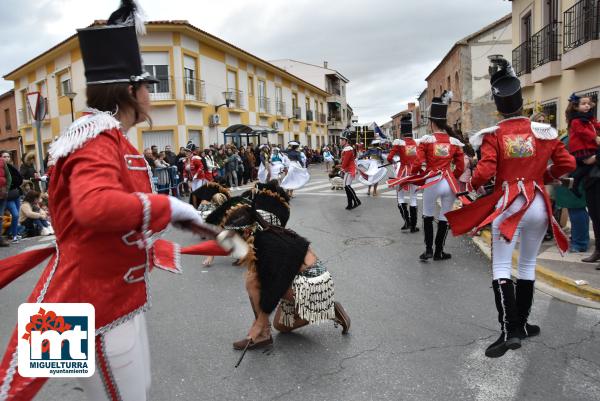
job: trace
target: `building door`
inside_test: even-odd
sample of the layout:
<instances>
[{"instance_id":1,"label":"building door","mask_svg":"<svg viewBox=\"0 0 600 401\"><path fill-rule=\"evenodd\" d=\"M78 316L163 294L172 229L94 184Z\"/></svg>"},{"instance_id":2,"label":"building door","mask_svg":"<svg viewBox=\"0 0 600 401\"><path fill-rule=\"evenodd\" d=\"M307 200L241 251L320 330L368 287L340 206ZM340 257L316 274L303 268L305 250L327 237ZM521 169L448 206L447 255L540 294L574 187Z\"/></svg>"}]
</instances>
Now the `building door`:
<instances>
[{"instance_id":1,"label":"building door","mask_svg":"<svg viewBox=\"0 0 600 401\"><path fill-rule=\"evenodd\" d=\"M157 146L159 152L164 150L167 145L173 147L173 131L169 130L167 131L147 131L142 133L143 141L143 149L149 148L152 146Z\"/></svg>"},{"instance_id":2,"label":"building door","mask_svg":"<svg viewBox=\"0 0 600 401\"><path fill-rule=\"evenodd\" d=\"M544 0L544 25L547 25L558 22L560 17L559 10L559 0Z\"/></svg>"}]
</instances>

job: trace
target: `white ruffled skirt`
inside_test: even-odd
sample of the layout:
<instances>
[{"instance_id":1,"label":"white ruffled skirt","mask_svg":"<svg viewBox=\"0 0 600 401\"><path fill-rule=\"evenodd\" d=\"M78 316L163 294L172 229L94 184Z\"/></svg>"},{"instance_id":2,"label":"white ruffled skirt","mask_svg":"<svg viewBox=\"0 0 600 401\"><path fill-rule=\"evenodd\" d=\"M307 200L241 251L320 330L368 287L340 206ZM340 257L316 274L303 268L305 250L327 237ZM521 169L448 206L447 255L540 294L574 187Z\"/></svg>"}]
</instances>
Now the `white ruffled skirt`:
<instances>
[{"instance_id":1,"label":"white ruffled skirt","mask_svg":"<svg viewBox=\"0 0 600 401\"><path fill-rule=\"evenodd\" d=\"M287 174L281 183L281 187L287 190L295 190L303 187L310 179L310 175L307 169L302 167L300 163L296 161L292 161L289 166Z\"/></svg>"}]
</instances>

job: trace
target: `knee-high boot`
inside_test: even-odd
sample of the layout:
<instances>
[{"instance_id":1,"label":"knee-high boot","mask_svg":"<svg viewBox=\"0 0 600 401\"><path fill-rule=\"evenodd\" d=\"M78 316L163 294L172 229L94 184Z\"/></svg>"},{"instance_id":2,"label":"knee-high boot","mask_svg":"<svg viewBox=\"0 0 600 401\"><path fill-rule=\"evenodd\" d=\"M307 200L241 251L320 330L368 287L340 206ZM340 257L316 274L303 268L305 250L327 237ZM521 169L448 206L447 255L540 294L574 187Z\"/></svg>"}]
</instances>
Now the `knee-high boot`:
<instances>
[{"instance_id":1,"label":"knee-high boot","mask_svg":"<svg viewBox=\"0 0 600 401\"><path fill-rule=\"evenodd\" d=\"M409 215L407 205L404 203L400 203L399 205L398 203L398 208L402 217L404 221L404 225L401 228L401 230L405 230L409 228Z\"/></svg>"},{"instance_id":2,"label":"knee-high boot","mask_svg":"<svg viewBox=\"0 0 600 401\"><path fill-rule=\"evenodd\" d=\"M443 250L445 243L446 238L449 230L448 222L440 220L438 223L438 227L436 236L435 241L435 252L433 258L435 260L445 260L451 258L451 254L445 253Z\"/></svg>"},{"instance_id":3,"label":"knee-high boot","mask_svg":"<svg viewBox=\"0 0 600 401\"><path fill-rule=\"evenodd\" d=\"M531 325L527 323L533 301L534 289L534 285L535 281L531 280L524 280L518 279L516 285L516 303L519 320L520 338L522 339L539 335L540 333L540 327L536 325Z\"/></svg>"},{"instance_id":4,"label":"knee-high boot","mask_svg":"<svg viewBox=\"0 0 600 401\"><path fill-rule=\"evenodd\" d=\"M352 208L355 208L361 205L361 201L358 198L356 193L352 187L350 186L348 186L351 197L354 203Z\"/></svg>"},{"instance_id":5,"label":"knee-high boot","mask_svg":"<svg viewBox=\"0 0 600 401\"><path fill-rule=\"evenodd\" d=\"M347 199L347 205L346 209L349 210L353 208L353 200L352 195L350 191L350 187L347 185L343 187L346 193Z\"/></svg>"},{"instance_id":6,"label":"knee-high boot","mask_svg":"<svg viewBox=\"0 0 600 401\"><path fill-rule=\"evenodd\" d=\"M410 206L410 211L409 215L410 223L410 233L414 233L419 231L419 228L417 227L417 223L418 215L417 217L418 210L417 206Z\"/></svg>"},{"instance_id":7,"label":"knee-high boot","mask_svg":"<svg viewBox=\"0 0 600 401\"><path fill-rule=\"evenodd\" d=\"M495 358L503 356L509 349L517 349L521 347L521 343L519 325L519 317L517 309L514 284L512 280L508 279L493 280L492 286L494 293L496 306L498 313L498 320L500 324L502 333L499 338L486 349L485 354L488 357Z\"/></svg>"},{"instance_id":8,"label":"knee-high boot","mask_svg":"<svg viewBox=\"0 0 600 401\"><path fill-rule=\"evenodd\" d=\"M423 218L424 236L426 249L424 253L420 255L420 260L425 260L429 259L433 257L433 216L424 216Z\"/></svg>"}]
</instances>

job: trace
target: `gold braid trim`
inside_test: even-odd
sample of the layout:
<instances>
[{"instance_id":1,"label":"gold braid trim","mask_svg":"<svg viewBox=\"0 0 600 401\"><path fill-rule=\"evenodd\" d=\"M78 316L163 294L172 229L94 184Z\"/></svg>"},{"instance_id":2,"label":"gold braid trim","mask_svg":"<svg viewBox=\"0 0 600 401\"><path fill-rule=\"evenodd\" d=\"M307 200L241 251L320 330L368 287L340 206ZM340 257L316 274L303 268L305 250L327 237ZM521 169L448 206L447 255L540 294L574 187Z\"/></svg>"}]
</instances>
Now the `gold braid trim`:
<instances>
[{"instance_id":1,"label":"gold braid trim","mask_svg":"<svg viewBox=\"0 0 600 401\"><path fill-rule=\"evenodd\" d=\"M221 185L215 182L208 182L208 183L204 185L211 187L215 187L219 192L220 193L224 194L227 198L228 199L230 199L231 195L229 190Z\"/></svg>"},{"instance_id":2,"label":"gold braid trim","mask_svg":"<svg viewBox=\"0 0 600 401\"><path fill-rule=\"evenodd\" d=\"M232 207L226 212L219 225L221 227L223 227L228 219L232 217L233 214L237 211L243 208L247 208L251 209L250 205L244 203L240 203Z\"/></svg>"},{"instance_id":3,"label":"gold braid trim","mask_svg":"<svg viewBox=\"0 0 600 401\"><path fill-rule=\"evenodd\" d=\"M290 209L290 207L288 203L283 197L276 193L270 190L266 189L261 191L259 191L278 200L288 209Z\"/></svg>"}]
</instances>

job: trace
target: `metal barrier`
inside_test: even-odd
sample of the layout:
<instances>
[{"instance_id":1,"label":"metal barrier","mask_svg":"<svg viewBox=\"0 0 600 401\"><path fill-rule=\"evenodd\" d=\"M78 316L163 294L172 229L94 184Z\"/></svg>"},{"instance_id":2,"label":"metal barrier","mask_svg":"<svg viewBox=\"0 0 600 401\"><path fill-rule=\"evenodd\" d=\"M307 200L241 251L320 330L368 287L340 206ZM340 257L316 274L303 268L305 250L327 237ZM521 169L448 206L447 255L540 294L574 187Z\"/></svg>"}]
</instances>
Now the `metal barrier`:
<instances>
[{"instance_id":1,"label":"metal barrier","mask_svg":"<svg viewBox=\"0 0 600 401\"><path fill-rule=\"evenodd\" d=\"M177 188L179 184L179 177L176 165L175 166L156 168L153 171L153 177L152 177L154 185L158 193L166 193L173 192L176 197L177 193Z\"/></svg>"}]
</instances>

